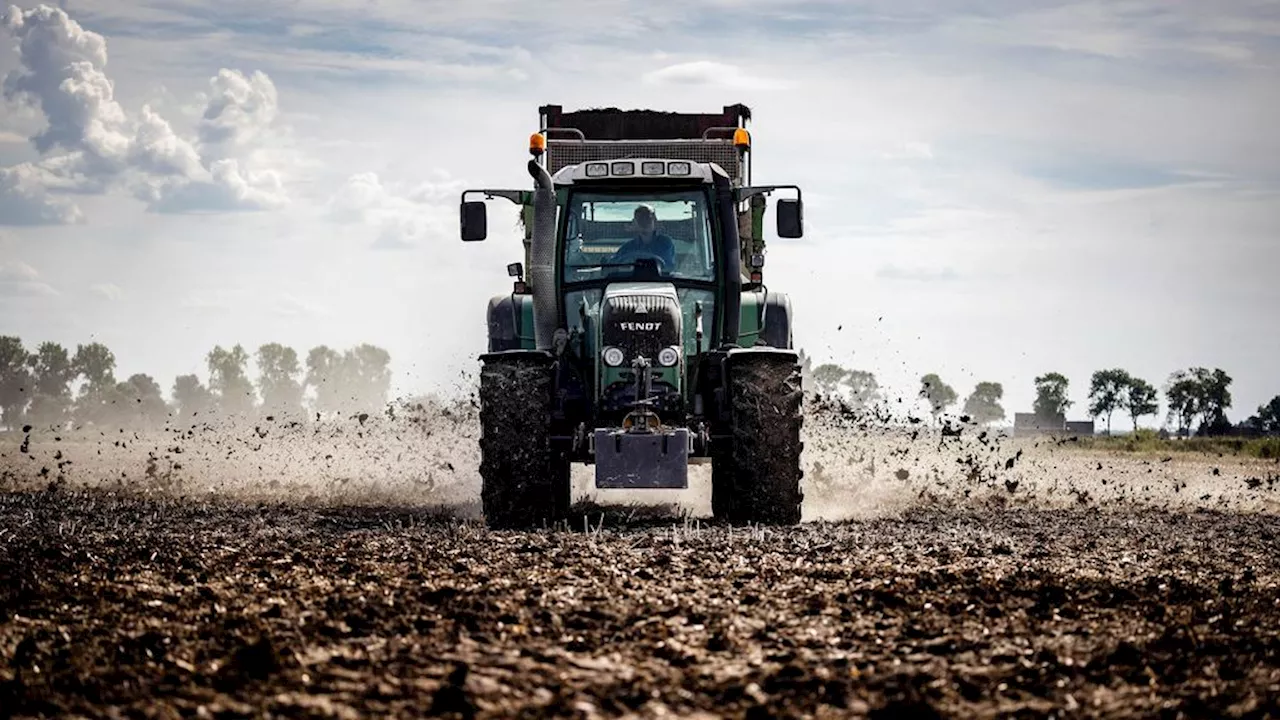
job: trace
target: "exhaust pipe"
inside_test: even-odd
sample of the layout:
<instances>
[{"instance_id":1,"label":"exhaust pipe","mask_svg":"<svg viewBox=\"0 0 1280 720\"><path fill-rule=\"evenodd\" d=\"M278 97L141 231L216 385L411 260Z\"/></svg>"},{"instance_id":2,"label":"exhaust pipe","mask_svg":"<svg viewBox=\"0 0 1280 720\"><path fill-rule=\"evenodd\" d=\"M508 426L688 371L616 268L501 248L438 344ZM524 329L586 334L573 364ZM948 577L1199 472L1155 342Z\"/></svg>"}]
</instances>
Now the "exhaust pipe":
<instances>
[{"instance_id":1,"label":"exhaust pipe","mask_svg":"<svg viewBox=\"0 0 1280 720\"><path fill-rule=\"evenodd\" d=\"M552 339L557 323L557 299L554 286L555 264L556 199L551 176L535 158L528 162L528 170L535 183L534 202L534 224L531 239L529 277L533 299L534 331L535 345L538 350L552 350Z\"/></svg>"}]
</instances>

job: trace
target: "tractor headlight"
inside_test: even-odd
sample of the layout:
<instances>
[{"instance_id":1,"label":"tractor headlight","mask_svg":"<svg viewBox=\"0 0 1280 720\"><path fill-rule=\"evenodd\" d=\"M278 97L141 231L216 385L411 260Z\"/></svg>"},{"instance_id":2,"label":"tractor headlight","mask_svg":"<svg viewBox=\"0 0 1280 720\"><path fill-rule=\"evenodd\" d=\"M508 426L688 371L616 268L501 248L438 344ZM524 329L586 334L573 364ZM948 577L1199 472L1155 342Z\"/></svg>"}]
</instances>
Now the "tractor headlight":
<instances>
[{"instance_id":1,"label":"tractor headlight","mask_svg":"<svg viewBox=\"0 0 1280 720\"><path fill-rule=\"evenodd\" d=\"M604 349L602 353L602 358L605 364L611 367L617 367L621 365L625 359L623 351L619 348L610 346Z\"/></svg>"},{"instance_id":2,"label":"tractor headlight","mask_svg":"<svg viewBox=\"0 0 1280 720\"><path fill-rule=\"evenodd\" d=\"M668 367L675 366L679 359L679 349L673 346L664 348L658 353L658 361L660 365Z\"/></svg>"}]
</instances>

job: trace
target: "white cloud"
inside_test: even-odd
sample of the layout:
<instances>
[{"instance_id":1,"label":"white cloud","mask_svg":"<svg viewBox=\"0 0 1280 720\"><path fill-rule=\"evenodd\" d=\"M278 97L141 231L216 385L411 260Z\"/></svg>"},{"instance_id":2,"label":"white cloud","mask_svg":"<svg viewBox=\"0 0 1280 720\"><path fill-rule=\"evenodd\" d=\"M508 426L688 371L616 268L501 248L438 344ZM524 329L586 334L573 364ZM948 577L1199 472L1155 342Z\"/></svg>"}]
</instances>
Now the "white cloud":
<instances>
[{"instance_id":1,"label":"white cloud","mask_svg":"<svg viewBox=\"0 0 1280 720\"><path fill-rule=\"evenodd\" d=\"M332 195L328 203L330 217L337 222L350 223L364 222L369 216L370 211L383 207L389 198L389 194L382 185L376 173L367 172L353 175L346 180L341 188Z\"/></svg>"},{"instance_id":2,"label":"white cloud","mask_svg":"<svg viewBox=\"0 0 1280 720\"><path fill-rule=\"evenodd\" d=\"M208 179L186 179L163 182L146 187L139 196L147 201L149 210L162 213L224 212L280 209L289 203L279 173L271 170L255 171L242 169L236 159L223 159L212 162Z\"/></svg>"},{"instance_id":3,"label":"white cloud","mask_svg":"<svg viewBox=\"0 0 1280 720\"><path fill-rule=\"evenodd\" d=\"M200 157L191 143L177 136L168 121L153 111L149 105L144 105L141 111L131 157L137 166L150 173L162 176L178 176L187 178L198 177L203 171Z\"/></svg>"},{"instance_id":4,"label":"white cloud","mask_svg":"<svg viewBox=\"0 0 1280 720\"><path fill-rule=\"evenodd\" d=\"M121 299L123 292L118 286L108 283L92 284L89 289L91 293L105 300L114 302Z\"/></svg>"},{"instance_id":5,"label":"white cloud","mask_svg":"<svg viewBox=\"0 0 1280 720\"><path fill-rule=\"evenodd\" d=\"M215 159L240 156L263 137L276 119L278 112L278 94L272 81L262 72L255 72L248 76L237 70L222 69L210 80L211 92L199 126L199 137L204 158Z\"/></svg>"},{"instance_id":6,"label":"white cloud","mask_svg":"<svg viewBox=\"0 0 1280 720\"><path fill-rule=\"evenodd\" d=\"M362 224L373 228L375 239L371 247L380 251L413 248L433 239L444 239L456 206L448 202L457 198L465 183L440 170L429 172L429 179L407 188L384 185L376 173L366 172L350 176L328 200L328 216L339 223Z\"/></svg>"},{"instance_id":7,"label":"white cloud","mask_svg":"<svg viewBox=\"0 0 1280 720\"><path fill-rule=\"evenodd\" d=\"M114 97L114 88L104 71L107 60L105 41L101 35L86 31L62 10L44 5L25 11L11 5L4 16L4 26L18 39L22 68L8 75L4 84L5 96L38 105L48 121L48 127L32 139L42 153L60 147L69 151L84 151L104 160L119 161L127 151L130 141L125 131L126 116Z\"/></svg>"},{"instance_id":8,"label":"white cloud","mask_svg":"<svg viewBox=\"0 0 1280 720\"><path fill-rule=\"evenodd\" d=\"M751 75L738 66L719 62L700 60L671 65L643 74L642 79L645 83L653 85L683 85L759 89L781 87L781 82Z\"/></svg>"},{"instance_id":9,"label":"white cloud","mask_svg":"<svg viewBox=\"0 0 1280 720\"><path fill-rule=\"evenodd\" d=\"M20 261L14 260L10 260L0 263L0 282L8 282L12 283L23 282L33 282L39 279L39 275L35 269L28 265Z\"/></svg>"},{"instance_id":10,"label":"white cloud","mask_svg":"<svg viewBox=\"0 0 1280 720\"><path fill-rule=\"evenodd\" d=\"M57 291L42 280L38 272L33 268L22 261L14 260L0 260L0 297L32 297L57 295Z\"/></svg>"},{"instance_id":11,"label":"white cloud","mask_svg":"<svg viewBox=\"0 0 1280 720\"><path fill-rule=\"evenodd\" d=\"M30 163L25 163L0 169L0 224L11 225L73 224L83 220L83 215L75 204L50 194L43 180L43 174L40 168Z\"/></svg>"},{"instance_id":12,"label":"white cloud","mask_svg":"<svg viewBox=\"0 0 1280 720\"><path fill-rule=\"evenodd\" d=\"M107 51L104 37L84 29L63 10L42 5L26 11L11 6L4 16L4 27L18 39L19 65L4 81L5 98L40 110L48 125L31 139L42 156L39 161L0 170L0 224L51 224L75 222L82 217L74 204L48 195L51 189L97 195L127 184L156 213L220 212L279 209L288 204L281 170L273 164L281 153L258 152L278 114L278 97L273 83L264 73L222 69L212 80L198 129L198 144L179 136L168 121L148 105L143 105L136 119L130 119L115 98L114 85L106 73Z\"/></svg>"}]
</instances>

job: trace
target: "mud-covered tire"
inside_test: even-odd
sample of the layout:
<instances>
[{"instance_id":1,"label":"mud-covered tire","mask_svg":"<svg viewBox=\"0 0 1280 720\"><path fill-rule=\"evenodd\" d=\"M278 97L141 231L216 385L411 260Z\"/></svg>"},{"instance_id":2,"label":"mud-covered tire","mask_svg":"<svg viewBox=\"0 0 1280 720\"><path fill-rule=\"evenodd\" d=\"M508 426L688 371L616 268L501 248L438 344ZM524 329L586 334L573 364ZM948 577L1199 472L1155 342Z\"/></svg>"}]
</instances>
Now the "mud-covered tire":
<instances>
[{"instance_id":1,"label":"mud-covered tire","mask_svg":"<svg viewBox=\"0 0 1280 720\"><path fill-rule=\"evenodd\" d=\"M730 365L728 422L722 429L721 437L712 441L712 505L715 518L737 524L793 525L800 522L803 504L801 455L803 450L801 431L803 421L801 375L793 357L783 354L762 354L735 359Z\"/></svg>"},{"instance_id":2,"label":"mud-covered tire","mask_svg":"<svg viewBox=\"0 0 1280 720\"><path fill-rule=\"evenodd\" d=\"M524 529L550 525L566 515L570 501L570 464L567 456L553 445L551 438L551 411L554 366L551 357L531 353L485 359L481 370L480 387L481 456L480 473L482 481L481 498L486 524L492 529Z\"/></svg>"}]
</instances>

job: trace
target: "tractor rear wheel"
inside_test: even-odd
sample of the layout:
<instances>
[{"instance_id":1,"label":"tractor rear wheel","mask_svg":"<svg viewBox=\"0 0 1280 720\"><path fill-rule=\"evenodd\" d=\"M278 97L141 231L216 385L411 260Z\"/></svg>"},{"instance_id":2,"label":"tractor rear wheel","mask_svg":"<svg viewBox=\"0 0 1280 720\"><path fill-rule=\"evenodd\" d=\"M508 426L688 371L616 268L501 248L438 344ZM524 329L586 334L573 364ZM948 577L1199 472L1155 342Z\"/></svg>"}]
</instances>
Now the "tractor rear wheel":
<instances>
[{"instance_id":1,"label":"tractor rear wheel","mask_svg":"<svg viewBox=\"0 0 1280 720\"><path fill-rule=\"evenodd\" d=\"M712 442L712 504L714 517L735 524L793 525L800 522L803 502L801 456L803 445L800 436L803 419L800 369L792 356L780 353L733 358L729 370L728 422Z\"/></svg>"},{"instance_id":2,"label":"tractor rear wheel","mask_svg":"<svg viewBox=\"0 0 1280 720\"><path fill-rule=\"evenodd\" d=\"M535 352L485 357L481 371L480 388L481 455L480 470L482 482L481 497L486 524L493 529L526 529L554 523L567 514L571 494L569 458L551 439L551 418L554 366L552 358Z\"/></svg>"}]
</instances>

